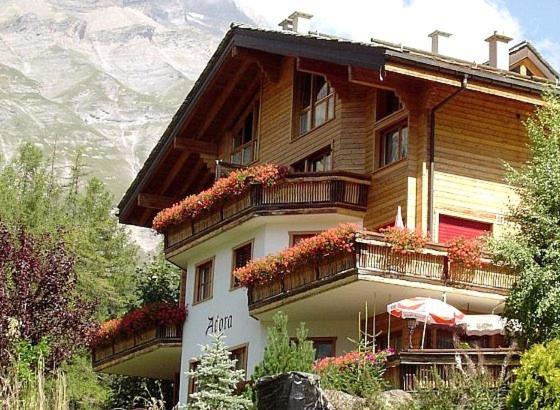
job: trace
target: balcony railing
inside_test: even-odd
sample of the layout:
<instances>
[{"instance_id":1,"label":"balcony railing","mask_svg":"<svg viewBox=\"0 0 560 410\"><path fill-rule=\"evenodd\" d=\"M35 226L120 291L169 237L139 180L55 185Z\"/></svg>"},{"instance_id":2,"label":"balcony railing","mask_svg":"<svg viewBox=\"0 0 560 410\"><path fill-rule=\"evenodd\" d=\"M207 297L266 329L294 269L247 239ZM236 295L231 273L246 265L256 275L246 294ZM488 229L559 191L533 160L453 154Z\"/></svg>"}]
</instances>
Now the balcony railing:
<instances>
[{"instance_id":1,"label":"balcony railing","mask_svg":"<svg viewBox=\"0 0 560 410\"><path fill-rule=\"evenodd\" d=\"M471 371L478 368L484 367L484 371L490 376L494 383L494 387L499 388L504 384L510 384L513 380L513 369L519 365L520 351L508 348L482 348L480 349L413 349L400 352L388 358L387 369L385 377L394 387L408 391L414 391L420 388L437 388L440 382L448 382L452 376L452 372L456 370L459 361L463 369L471 367Z\"/></svg>"},{"instance_id":2,"label":"balcony railing","mask_svg":"<svg viewBox=\"0 0 560 410\"><path fill-rule=\"evenodd\" d=\"M120 336L113 341L110 341L94 348L92 352L92 357L94 370L98 371L104 369L107 365L124 358L130 355L144 350L156 345L180 345L182 340L182 326L155 326L140 333L129 336Z\"/></svg>"},{"instance_id":3,"label":"balcony railing","mask_svg":"<svg viewBox=\"0 0 560 410\"><path fill-rule=\"evenodd\" d=\"M299 293L354 275L373 275L468 289L506 295L516 279L516 274L509 267L492 264L489 260L483 260L481 267L470 269L450 263L444 247L434 245L430 245L422 252L408 253L404 255L393 252L388 244L384 242L383 235L371 233L367 238L358 239L354 253L331 258L294 270L288 275L265 284L251 286L248 291L249 308L254 309Z\"/></svg>"},{"instance_id":4,"label":"balcony railing","mask_svg":"<svg viewBox=\"0 0 560 410\"><path fill-rule=\"evenodd\" d=\"M189 243L207 234L239 221L253 214L264 215L282 213L303 213L329 209L343 208L358 211L365 212L367 205L368 188L370 181L367 176L339 171L333 172L292 174L283 181L273 186L252 185L249 191L237 197L231 199L215 210L170 228L165 234L165 247L167 251Z\"/></svg>"}]
</instances>

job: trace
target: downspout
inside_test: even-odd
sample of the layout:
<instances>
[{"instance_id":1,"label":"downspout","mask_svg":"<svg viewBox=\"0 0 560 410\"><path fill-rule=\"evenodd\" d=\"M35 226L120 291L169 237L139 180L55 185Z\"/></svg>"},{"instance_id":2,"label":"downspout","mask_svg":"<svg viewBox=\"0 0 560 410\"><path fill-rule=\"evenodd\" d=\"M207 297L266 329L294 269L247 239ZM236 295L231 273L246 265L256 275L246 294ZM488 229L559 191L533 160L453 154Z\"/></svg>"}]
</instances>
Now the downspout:
<instances>
[{"instance_id":1,"label":"downspout","mask_svg":"<svg viewBox=\"0 0 560 410\"><path fill-rule=\"evenodd\" d=\"M429 114L429 126L428 163L429 163L428 170L428 204L427 227L429 233L433 234L434 204L434 185L435 163L435 129L436 125L435 116L436 112L459 94L466 90L468 81L468 75L465 74L460 88L431 108Z\"/></svg>"}]
</instances>

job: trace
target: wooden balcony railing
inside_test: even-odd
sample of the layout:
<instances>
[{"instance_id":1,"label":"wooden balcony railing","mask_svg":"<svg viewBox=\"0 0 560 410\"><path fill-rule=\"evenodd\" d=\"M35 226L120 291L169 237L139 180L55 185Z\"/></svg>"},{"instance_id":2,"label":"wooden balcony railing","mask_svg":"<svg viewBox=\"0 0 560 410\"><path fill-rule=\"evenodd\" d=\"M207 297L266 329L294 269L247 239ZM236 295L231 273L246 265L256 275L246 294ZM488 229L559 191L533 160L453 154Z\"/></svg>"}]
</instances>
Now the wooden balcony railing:
<instances>
[{"instance_id":1,"label":"wooden balcony railing","mask_svg":"<svg viewBox=\"0 0 560 410\"><path fill-rule=\"evenodd\" d=\"M517 276L509 267L495 265L484 259L481 267L470 269L450 263L444 247L430 246L422 252L402 255L393 252L387 243L383 242L383 235L373 234L368 238L359 239L356 244L354 254L346 254L295 270L285 277L276 279L269 283L250 287L248 291L249 308L254 309L273 302L352 275L375 275L419 282L451 286L507 295Z\"/></svg>"},{"instance_id":2,"label":"wooden balcony railing","mask_svg":"<svg viewBox=\"0 0 560 410\"><path fill-rule=\"evenodd\" d=\"M458 360L465 371L473 371L472 366L479 371L482 366L485 372L490 376L496 389L513 382L513 369L519 365L520 351L508 348L482 348L480 349L414 349L400 352L388 358L387 369L385 377L395 388L402 389L406 391L414 391L420 388L437 388L439 382L447 383L452 377L452 372L457 370Z\"/></svg>"},{"instance_id":3,"label":"wooden balcony railing","mask_svg":"<svg viewBox=\"0 0 560 410\"><path fill-rule=\"evenodd\" d=\"M99 370L108 364L131 354L136 353L155 345L163 344L174 345L178 344L180 346L182 339L182 326L156 326L137 334L128 337L124 336L119 337L111 342L95 347L92 352L92 358L94 370Z\"/></svg>"},{"instance_id":4,"label":"wooden balcony railing","mask_svg":"<svg viewBox=\"0 0 560 410\"><path fill-rule=\"evenodd\" d=\"M292 174L283 181L273 186L252 185L249 191L242 195L231 199L218 208L201 216L170 228L165 235L165 247L167 251L191 242L211 232L240 220L244 217L253 214L265 215L285 212L313 212L318 209L342 208L365 212L367 205L368 188L370 181L367 176L339 171L332 172Z\"/></svg>"}]
</instances>

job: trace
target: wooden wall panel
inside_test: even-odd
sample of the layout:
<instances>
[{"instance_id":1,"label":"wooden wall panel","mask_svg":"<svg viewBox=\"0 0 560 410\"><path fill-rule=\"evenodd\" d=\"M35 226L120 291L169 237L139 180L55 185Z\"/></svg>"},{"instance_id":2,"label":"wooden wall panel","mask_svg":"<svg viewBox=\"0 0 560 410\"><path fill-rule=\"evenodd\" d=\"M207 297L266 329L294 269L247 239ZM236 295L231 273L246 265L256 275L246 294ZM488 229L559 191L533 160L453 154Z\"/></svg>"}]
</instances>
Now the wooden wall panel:
<instances>
[{"instance_id":1,"label":"wooden wall panel","mask_svg":"<svg viewBox=\"0 0 560 410\"><path fill-rule=\"evenodd\" d=\"M495 223L507 210L508 203L515 200L505 180L506 173L505 162L517 167L527 160L527 138L523 122L530 113L530 107L519 103L512 103L505 100L468 92L460 95L438 112L436 124L436 163L434 204L436 215L442 213ZM496 233L500 233L500 226L495 225L494 229Z\"/></svg>"}]
</instances>

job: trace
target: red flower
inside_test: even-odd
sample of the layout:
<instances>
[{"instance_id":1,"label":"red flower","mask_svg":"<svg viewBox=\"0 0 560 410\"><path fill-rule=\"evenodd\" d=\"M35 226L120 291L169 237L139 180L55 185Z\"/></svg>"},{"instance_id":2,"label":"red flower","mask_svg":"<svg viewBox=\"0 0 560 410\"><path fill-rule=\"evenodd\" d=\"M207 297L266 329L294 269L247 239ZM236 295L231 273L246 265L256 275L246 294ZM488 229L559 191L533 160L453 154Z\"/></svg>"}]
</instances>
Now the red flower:
<instances>
[{"instance_id":1,"label":"red flower","mask_svg":"<svg viewBox=\"0 0 560 410\"><path fill-rule=\"evenodd\" d=\"M358 226L351 224L343 224L325 231L312 237L301 240L297 244L282 251L257 259L252 260L246 266L235 269L234 274L243 286L248 286L254 284L264 284L304 266L324 258L352 252L354 248L355 239L358 231Z\"/></svg>"},{"instance_id":2,"label":"red flower","mask_svg":"<svg viewBox=\"0 0 560 410\"><path fill-rule=\"evenodd\" d=\"M191 195L169 208L160 211L153 220L153 229L161 233L171 226L179 224L185 221L196 217L201 214L210 210L228 198L241 195L249 189L251 184L261 184L267 186L271 186L286 176L289 170L286 167L274 165L259 165L231 172L228 176L218 179L212 187L195 195Z\"/></svg>"},{"instance_id":3,"label":"red flower","mask_svg":"<svg viewBox=\"0 0 560 410\"><path fill-rule=\"evenodd\" d=\"M110 320L100 325L94 338L93 347L101 345L120 336L131 336L146 330L155 326L179 326L183 324L187 313L185 308L173 305L166 302L160 303L153 303L131 311L120 318Z\"/></svg>"},{"instance_id":4,"label":"red flower","mask_svg":"<svg viewBox=\"0 0 560 410\"><path fill-rule=\"evenodd\" d=\"M429 239L427 236L418 231L410 230L406 228L390 227L381 229L380 231L385 234L387 243L391 245L392 250L398 253L405 254L409 252L419 252L425 247Z\"/></svg>"},{"instance_id":5,"label":"red flower","mask_svg":"<svg viewBox=\"0 0 560 410\"><path fill-rule=\"evenodd\" d=\"M447 250L450 263L460 264L467 268L478 268L482 265L481 258L484 247L484 242L483 238L477 238L467 239L463 237L458 237L447 243L448 248Z\"/></svg>"}]
</instances>

